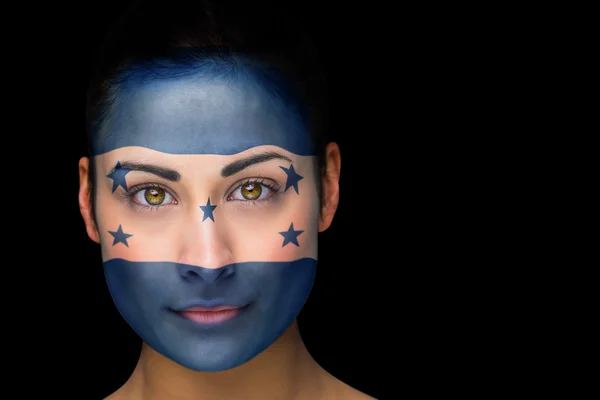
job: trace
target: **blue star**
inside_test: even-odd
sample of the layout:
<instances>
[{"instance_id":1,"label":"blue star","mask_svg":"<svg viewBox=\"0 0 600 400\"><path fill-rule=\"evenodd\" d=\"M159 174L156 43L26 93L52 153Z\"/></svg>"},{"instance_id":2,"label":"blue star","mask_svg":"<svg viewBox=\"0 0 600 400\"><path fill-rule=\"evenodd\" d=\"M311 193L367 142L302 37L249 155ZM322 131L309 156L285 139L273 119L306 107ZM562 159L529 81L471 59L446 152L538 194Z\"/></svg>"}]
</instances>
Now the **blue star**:
<instances>
[{"instance_id":1,"label":"blue star","mask_svg":"<svg viewBox=\"0 0 600 400\"><path fill-rule=\"evenodd\" d=\"M299 244L297 238L300 234L304 232L305 231L301 230L295 231L293 226L293 222L292 222L288 230L288 231L283 232L279 232L279 234L283 236L284 240L282 246L283 248L287 243L292 243L299 247Z\"/></svg>"},{"instance_id":2,"label":"blue star","mask_svg":"<svg viewBox=\"0 0 600 400\"><path fill-rule=\"evenodd\" d=\"M120 185L127 191L127 187L125 179L125 175L132 170L126 168L122 168L120 162L118 161L114 169L111 173L106 176L113 179L113 183L112 192L114 192Z\"/></svg>"},{"instance_id":3,"label":"blue star","mask_svg":"<svg viewBox=\"0 0 600 400\"><path fill-rule=\"evenodd\" d=\"M208 198L208 203L204 206L200 206L200 207L204 213L203 217L202 222L208 218L210 218L214 223L214 218L213 213L214 209L218 206L214 205L210 205L210 198Z\"/></svg>"},{"instance_id":4,"label":"blue star","mask_svg":"<svg viewBox=\"0 0 600 400\"><path fill-rule=\"evenodd\" d=\"M120 224L119 227L117 231L116 232L110 231L108 232L114 237L113 246L117 244L118 243L122 243L126 246L128 247L127 239L133 236L134 235L124 233Z\"/></svg>"},{"instance_id":5,"label":"blue star","mask_svg":"<svg viewBox=\"0 0 600 400\"><path fill-rule=\"evenodd\" d=\"M299 194L298 186L298 182L304 177L296 173L292 164L291 163L290 168L280 167L281 169L285 171L288 176L287 179L286 186L284 192L288 190L289 188L293 186L297 194Z\"/></svg>"}]
</instances>

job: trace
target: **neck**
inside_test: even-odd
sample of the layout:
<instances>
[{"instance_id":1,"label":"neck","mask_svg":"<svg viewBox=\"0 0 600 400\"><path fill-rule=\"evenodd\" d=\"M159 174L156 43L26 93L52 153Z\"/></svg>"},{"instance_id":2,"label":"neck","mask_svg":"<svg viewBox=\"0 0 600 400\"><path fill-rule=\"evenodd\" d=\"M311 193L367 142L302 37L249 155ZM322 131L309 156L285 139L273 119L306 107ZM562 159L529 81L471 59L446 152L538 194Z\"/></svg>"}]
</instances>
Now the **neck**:
<instances>
[{"instance_id":1,"label":"neck","mask_svg":"<svg viewBox=\"0 0 600 400\"><path fill-rule=\"evenodd\" d=\"M307 350L300 335L295 321L279 339L266 350L253 359L238 367L223 372L199 372L188 369L159 354L144 343L139 361L131 377L119 391L123 398L145 400L169 399L183 400L192 399L197 400L242 399L291 399L296 400L320 397L328 380L328 374L316 363Z\"/></svg>"}]
</instances>

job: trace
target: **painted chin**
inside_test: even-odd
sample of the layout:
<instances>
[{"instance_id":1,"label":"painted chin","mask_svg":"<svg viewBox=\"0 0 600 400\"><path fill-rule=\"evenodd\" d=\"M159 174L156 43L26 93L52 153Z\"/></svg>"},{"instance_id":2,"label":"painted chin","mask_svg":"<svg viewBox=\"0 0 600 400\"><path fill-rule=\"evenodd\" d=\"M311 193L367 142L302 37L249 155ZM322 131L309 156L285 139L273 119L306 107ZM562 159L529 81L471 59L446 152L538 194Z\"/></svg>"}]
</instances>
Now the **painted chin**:
<instances>
[{"instance_id":1,"label":"painted chin","mask_svg":"<svg viewBox=\"0 0 600 400\"><path fill-rule=\"evenodd\" d=\"M242 307L229 306L205 307L193 307L183 310L174 312L181 317L195 324L206 327L217 326L237 318L248 309L250 305L247 305Z\"/></svg>"}]
</instances>

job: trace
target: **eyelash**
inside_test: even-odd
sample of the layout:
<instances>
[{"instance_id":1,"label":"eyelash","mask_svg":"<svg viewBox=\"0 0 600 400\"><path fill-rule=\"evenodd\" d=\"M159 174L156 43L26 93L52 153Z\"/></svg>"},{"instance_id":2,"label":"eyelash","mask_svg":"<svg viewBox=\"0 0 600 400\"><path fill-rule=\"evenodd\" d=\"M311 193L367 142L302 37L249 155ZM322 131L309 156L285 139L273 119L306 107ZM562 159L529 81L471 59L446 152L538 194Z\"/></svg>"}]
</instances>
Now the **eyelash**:
<instances>
[{"instance_id":1,"label":"eyelash","mask_svg":"<svg viewBox=\"0 0 600 400\"><path fill-rule=\"evenodd\" d=\"M176 196L168 188L161 184L155 183L143 183L131 187L125 192L122 195L131 207L146 211L179 204ZM235 185L234 189L230 190L226 198L227 201L236 201L245 204L257 205L259 203L275 201L275 197L280 194L280 185L274 182L265 182L265 178L251 178L239 184ZM152 205L141 204L134 200L135 196L144 190L155 189L160 188L167 194L173 198L172 203L168 204ZM262 199L252 200L248 200L230 199L235 191L251 184L258 184L272 191L268 196Z\"/></svg>"},{"instance_id":2,"label":"eyelash","mask_svg":"<svg viewBox=\"0 0 600 400\"><path fill-rule=\"evenodd\" d=\"M226 201L235 201L239 202L243 204L257 205L264 202L270 202L275 200L276 196L280 194L280 185L272 181L266 182L265 181L266 178L253 178L245 181L239 184L235 185L234 189L229 191L229 193L226 197ZM239 189L245 186L251 185L252 184L257 184L270 190L272 192L268 196L262 199L252 200L246 200L230 199L233 194Z\"/></svg>"},{"instance_id":3,"label":"eyelash","mask_svg":"<svg viewBox=\"0 0 600 400\"><path fill-rule=\"evenodd\" d=\"M174 205L178 204L178 201L175 195L168 188L163 185L156 183L142 183L144 184L139 184L132 187L126 192L123 195L128 202L131 207L136 208L143 210L151 210ZM172 203L168 204L152 205L141 204L133 199L136 195L144 190L153 189L157 188L162 189L165 193L173 198Z\"/></svg>"}]
</instances>

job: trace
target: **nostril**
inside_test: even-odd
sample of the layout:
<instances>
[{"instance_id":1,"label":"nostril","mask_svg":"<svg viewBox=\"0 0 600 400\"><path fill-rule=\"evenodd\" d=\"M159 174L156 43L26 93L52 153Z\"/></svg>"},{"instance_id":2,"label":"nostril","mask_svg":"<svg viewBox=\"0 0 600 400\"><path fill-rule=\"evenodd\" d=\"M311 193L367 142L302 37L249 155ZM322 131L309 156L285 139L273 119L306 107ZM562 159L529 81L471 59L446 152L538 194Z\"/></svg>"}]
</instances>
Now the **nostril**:
<instances>
[{"instance_id":1,"label":"nostril","mask_svg":"<svg viewBox=\"0 0 600 400\"><path fill-rule=\"evenodd\" d=\"M191 266L187 265L181 265L181 263L178 267L179 273L182 278L187 281L193 282L198 281L203 281L203 279L196 267Z\"/></svg>"},{"instance_id":2,"label":"nostril","mask_svg":"<svg viewBox=\"0 0 600 400\"><path fill-rule=\"evenodd\" d=\"M183 277L187 279L192 280L196 279L201 278L199 274L193 271L189 270L183 274Z\"/></svg>"},{"instance_id":3,"label":"nostril","mask_svg":"<svg viewBox=\"0 0 600 400\"><path fill-rule=\"evenodd\" d=\"M233 267L229 266L225 266L227 267L223 267L221 271L219 273L217 280L223 280L227 278L232 275L233 275L234 270Z\"/></svg>"},{"instance_id":4,"label":"nostril","mask_svg":"<svg viewBox=\"0 0 600 400\"><path fill-rule=\"evenodd\" d=\"M227 266L216 269L211 269L189 265L179 264L178 268L180 276L185 280L189 282L201 282L207 284L213 284L226 279L233 275L234 275L235 270L233 266Z\"/></svg>"}]
</instances>

